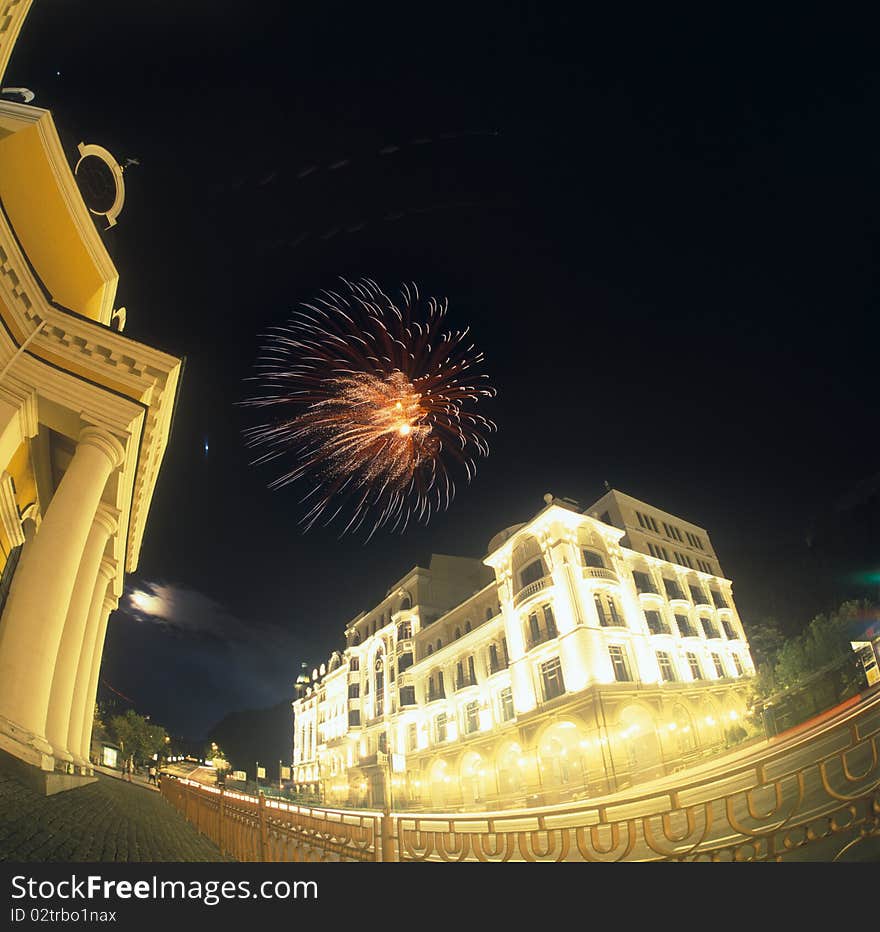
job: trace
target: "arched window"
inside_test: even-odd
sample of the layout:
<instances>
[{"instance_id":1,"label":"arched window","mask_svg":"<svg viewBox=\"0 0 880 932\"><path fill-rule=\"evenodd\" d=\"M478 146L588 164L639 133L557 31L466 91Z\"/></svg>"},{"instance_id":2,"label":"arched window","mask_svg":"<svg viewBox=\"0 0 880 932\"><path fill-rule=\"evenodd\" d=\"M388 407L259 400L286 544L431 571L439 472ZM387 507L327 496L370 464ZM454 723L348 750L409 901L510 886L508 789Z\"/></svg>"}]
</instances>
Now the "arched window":
<instances>
[{"instance_id":1,"label":"arched window","mask_svg":"<svg viewBox=\"0 0 880 932\"><path fill-rule=\"evenodd\" d=\"M427 654L432 654L434 649L432 645L428 643L427 648Z\"/></svg>"},{"instance_id":2,"label":"arched window","mask_svg":"<svg viewBox=\"0 0 880 932\"><path fill-rule=\"evenodd\" d=\"M493 611L491 607L486 609L486 615L485 613L486 620L491 620L493 616Z\"/></svg>"},{"instance_id":3,"label":"arched window","mask_svg":"<svg viewBox=\"0 0 880 932\"><path fill-rule=\"evenodd\" d=\"M436 649L439 651L442 647L442 641L438 639L436 643Z\"/></svg>"},{"instance_id":4,"label":"arched window","mask_svg":"<svg viewBox=\"0 0 880 932\"><path fill-rule=\"evenodd\" d=\"M465 623L465 633L471 632L472 628L471 623L468 619Z\"/></svg>"},{"instance_id":5,"label":"arched window","mask_svg":"<svg viewBox=\"0 0 880 932\"><path fill-rule=\"evenodd\" d=\"M409 610L412 606L412 601L411 597L408 592L405 592L402 597L400 605L398 610Z\"/></svg>"},{"instance_id":6,"label":"arched window","mask_svg":"<svg viewBox=\"0 0 880 932\"><path fill-rule=\"evenodd\" d=\"M519 579L519 588L523 588L546 575L545 569L540 546L536 538L528 537L515 548L512 559L513 568Z\"/></svg>"},{"instance_id":7,"label":"arched window","mask_svg":"<svg viewBox=\"0 0 880 932\"><path fill-rule=\"evenodd\" d=\"M456 640L460 638L461 636L461 631L460 627L456 627L454 633L454 639Z\"/></svg>"}]
</instances>

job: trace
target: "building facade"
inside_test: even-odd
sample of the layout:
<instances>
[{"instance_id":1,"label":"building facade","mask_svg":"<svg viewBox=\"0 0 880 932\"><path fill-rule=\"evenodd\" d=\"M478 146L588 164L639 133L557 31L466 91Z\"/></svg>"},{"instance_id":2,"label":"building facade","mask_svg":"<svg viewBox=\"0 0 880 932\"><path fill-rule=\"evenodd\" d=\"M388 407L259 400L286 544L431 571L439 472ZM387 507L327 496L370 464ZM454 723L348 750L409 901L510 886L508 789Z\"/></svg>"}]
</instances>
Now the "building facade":
<instances>
[{"instance_id":1,"label":"building facade","mask_svg":"<svg viewBox=\"0 0 880 932\"><path fill-rule=\"evenodd\" d=\"M135 570L153 493L167 442L181 373L181 360L122 335L126 311L116 306L118 275L98 228L114 224L125 197L121 169L107 151L94 145L65 149L48 110L0 99L0 568L0 761L48 792L68 788L90 773L89 752L96 690L108 617L122 593L124 572ZM29 0L5 4L0 30L0 81L28 8ZM84 201L81 172L102 173L115 197L97 210Z\"/></svg>"},{"instance_id":2,"label":"building facade","mask_svg":"<svg viewBox=\"0 0 880 932\"><path fill-rule=\"evenodd\" d=\"M705 530L612 489L585 512L569 501L545 496L546 506L531 520L496 534L483 561L434 555L428 568L417 567L394 585L380 604L354 618L345 629L346 646L312 673L312 682L294 703L293 779L298 786L319 793L326 804L458 809L547 804L595 796L674 771L724 747L746 712L744 694L754 667L731 589Z\"/></svg>"}]
</instances>

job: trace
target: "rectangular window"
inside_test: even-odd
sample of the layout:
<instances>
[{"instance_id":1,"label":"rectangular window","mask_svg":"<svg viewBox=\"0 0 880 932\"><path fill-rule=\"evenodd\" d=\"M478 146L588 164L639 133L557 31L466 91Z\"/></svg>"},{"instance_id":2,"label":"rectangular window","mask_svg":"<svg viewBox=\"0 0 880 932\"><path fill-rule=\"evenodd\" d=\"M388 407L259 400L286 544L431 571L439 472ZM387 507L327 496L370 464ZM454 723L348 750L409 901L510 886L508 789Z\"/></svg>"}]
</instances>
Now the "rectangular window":
<instances>
[{"instance_id":1,"label":"rectangular window","mask_svg":"<svg viewBox=\"0 0 880 932\"><path fill-rule=\"evenodd\" d=\"M621 682L631 682L632 678L625 650L622 645L609 645L609 655L612 663L615 679Z\"/></svg>"},{"instance_id":2,"label":"rectangular window","mask_svg":"<svg viewBox=\"0 0 880 932\"><path fill-rule=\"evenodd\" d=\"M707 618L701 618L700 621L705 638L720 638L720 633L712 620Z\"/></svg>"},{"instance_id":3,"label":"rectangular window","mask_svg":"<svg viewBox=\"0 0 880 932\"><path fill-rule=\"evenodd\" d=\"M722 619L722 625L727 639L732 640L738 640L739 636L730 621L726 619Z\"/></svg>"},{"instance_id":4,"label":"rectangular window","mask_svg":"<svg viewBox=\"0 0 880 932\"><path fill-rule=\"evenodd\" d=\"M666 652L658 651L657 656L658 664L661 675L663 681L668 682L672 682L676 681L676 676L674 667L670 655Z\"/></svg>"},{"instance_id":5,"label":"rectangular window","mask_svg":"<svg viewBox=\"0 0 880 932\"><path fill-rule=\"evenodd\" d=\"M640 512L636 511L635 513L637 517L639 523L642 528L648 529L648 526L643 516Z\"/></svg>"},{"instance_id":6,"label":"rectangular window","mask_svg":"<svg viewBox=\"0 0 880 932\"><path fill-rule=\"evenodd\" d=\"M534 612L529 615L528 621L529 625L529 631L530 645L532 646L541 642L541 637L540 626L537 612Z\"/></svg>"},{"instance_id":7,"label":"rectangular window","mask_svg":"<svg viewBox=\"0 0 880 932\"><path fill-rule=\"evenodd\" d=\"M416 705L415 692L415 688L412 684L407 686L401 686L399 692L400 703L401 707L408 706L412 706Z\"/></svg>"},{"instance_id":8,"label":"rectangular window","mask_svg":"<svg viewBox=\"0 0 880 932\"><path fill-rule=\"evenodd\" d=\"M740 658L735 652L732 657L737 676L744 676L744 670Z\"/></svg>"},{"instance_id":9,"label":"rectangular window","mask_svg":"<svg viewBox=\"0 0 880 932\"><path fill-rule=\"evenodd\" d=\"M559 696L565 692L560 661L558 657L544 663L540 667L545 702Z\"/></svg>"},{"instance_id":10,"label":"rectangular window","mask_svg":"<svg viewBox=\"0 0 880 932\"><path fill-rule=\"evenodd\" d=\"M434 722L435 724L435 737L436 743L444 743L447 739L447 714L442 713L436 717Z\"/></svg>"},{"instance_id":11,"label":"rectangular window","mask_svg":"<svg viewBox=\"0 0 880 932\"><path fill-rule=\"evenodd\" d=\"M667 626L663 621L659 612L655 610L644 611L649 630L651 634L668 634L669 630Z\"/></svg>"},{"instance_id":12,"label":"rectangular window","mask_svg":"<svg viewBox=\"0 0 880 932\"><path fill-rule=\"evenodd\" d=\"M558 633L552 609L550 605L545 605L543 609L548 640L558 636Z\"/></svg>"},{"instance_id":13,"label":"rectangular window","mask_svg":"<svg viewBox=\"0 0 880 932\"><path fill-rule=\"evenodd\" d=\"M674 616L679 632L679 636L684 637L693 637L698 636L688 617L684 615L677 614Z\"/></svg>"},{"instance_id":14,"label":"rectangular window","mask_svg":"<svg viewBox=\"0 0 880 932\"><path fill-rule=\"evenodd\" d=\"M730 608L726 601L723 595L719 592L712 590L712 596L714 604L717 608Z\"/></svg>"},{"instance_id":15,"label":"rectangular window","mask_svg":"<svg viewBox=\"0 0 880 932\"><path fill-rule=\"evenodd\" d=\"M407 727L407 744L409 753L417 750L418 742L418 738L417 723L410 723Z\"/></svg>"},{"instance_id":16,"label":"rectangular window","mask_svg":"<svg viewBox=\"0 0 880 932\"><path fill-rule=\"evenodd\" d=\"M648 573L640 571L633 571L633 576L637 591L640 593L656 593L656 589Z\"/></svg>"},{"instance_id":17,"label":"rectangular window","mask_svg":"<svg viewBox=\"0 0 880 932\"><path fill-rule=\"evenodd\" d=\"M724 678L726 675L720 655L712 651L711 656L714 666L717 678Z\"/></svg>"},{"instance_id":18,"label":"rectangular window","mask_svg":"<svg viewBox=\"0 0 880 932\"><path fill-rule=\"evenodd\" d=\"M360 694L360 687L358 683L350 683L348 689L348 695L349 699L355 699L359 698Z\"/></svg>"},{"instance_id":19,"label":"rectangular window","mask_svg":"<svg viewBox=\"0 0 880 932\"><path fill-rule=\"evenodd\" d=\"M690 669L693 680L702 680L703 676L699 661L696 654L691 652L687 652L686 656Z\"/></svg>"},{"instance_id":20,"label":"rectangular window","mask_svg":"<svg viewBox=\"0 0 880 932\"><path fill-rule=\"evenodd\" d=\"M473 655L469 655L467 659L468 675L468 679L469 685L475 685L477 681L475 670L475 664Z\"/></svg>"},{"instance_id":21,"label":"rectangular window","mask_svg":"<svg viewBox=\"0 0 880 932\"><path fill-rule=\"evenodd\" d=\"M475 732L479 729L479 703L476 701L468 703L465 707L465 734L471 734Z\"/></svg>"},{"instance_id":22,"label":"rectangular window","mask_svg":"<svg viewBox=\"0 0 880 932\"><path fill-rule=\"evenodd\" d=\"M691 584L689 588L694 604L707 604L706 597L700 588Z\"/></svg>"},{"instance_id":23,"label":"rectangular window","mask_svg":"<svg viewBox=\"0 0 880 932\"><path fill-rule=\"evenodd\" d=\"M498 652L497 645L491 644L489 650L489 661L490 673L498 672L501 668Z\"/></svg>"},{"instance_id":24,"label":"rectangular window","mask_svg":"<svg viewBox=\"0 0 880 932\"><path fill-rule=\"evenodd\" d=\"M597 552L589 550L582 550L582 554L585 566L590 567L604 568L605 565L603 557Z\"/></svg>"},{"instance_id":25,"label":"rectangular window","mask_svg":"<svg viewBox=\"0 0 880 932\"><path fill-rule=\"evenodd\" d=\"M669 599L683 599L683 594L679 586L678 582L664 578L664 584L668 600Z\"/></svg>"},{"instance_id":26,"label":"rectangular window","mask_svg":"<svg viewBox=\"0 0 880 932\"><path fill-rule=\"evenodd\" d=\"M514 719L514 709L512 695L512 688L508 687L500 692L499 697L501 716L501 721L506 722Z\"/></svg>"}]
</instances>

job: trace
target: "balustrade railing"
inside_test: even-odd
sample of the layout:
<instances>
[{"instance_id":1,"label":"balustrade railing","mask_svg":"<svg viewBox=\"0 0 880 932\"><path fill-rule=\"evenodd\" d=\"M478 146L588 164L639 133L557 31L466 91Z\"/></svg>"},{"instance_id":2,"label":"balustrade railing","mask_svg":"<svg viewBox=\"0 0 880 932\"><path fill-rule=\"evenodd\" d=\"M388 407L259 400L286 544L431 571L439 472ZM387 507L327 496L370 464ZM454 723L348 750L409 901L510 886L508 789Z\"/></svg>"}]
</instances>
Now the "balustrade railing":
<instances>
[{"instance_id":1,"label":"balustrade railing","mask_svg":"<svg viewBox=\"0 0 880 932\"><path fill-rule=\"evenodd\" d=\"M778 747L752 752L739 764L725 760L689 779L686 770L660 780L651 789L571 804L509 810L443 813L307 808L261 797L257 798L165 777L160 788L166 799L225 853L240 860L475 861L693 861L831 860L877 856L880 836L880 693L863 697L835 719L781 741Z\"/></svg>"}]
</instances>

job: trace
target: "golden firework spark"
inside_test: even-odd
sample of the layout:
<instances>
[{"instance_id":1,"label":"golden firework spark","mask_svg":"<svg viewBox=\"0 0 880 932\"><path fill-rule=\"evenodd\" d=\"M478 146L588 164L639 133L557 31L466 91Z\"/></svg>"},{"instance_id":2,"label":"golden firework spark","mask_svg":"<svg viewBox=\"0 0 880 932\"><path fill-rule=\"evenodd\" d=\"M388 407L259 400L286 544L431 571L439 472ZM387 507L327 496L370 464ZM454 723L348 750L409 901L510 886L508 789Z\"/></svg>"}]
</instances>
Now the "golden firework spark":
<instances>
[{"instance_id":1,"label":"golden firework spark","mask_svg":"<svg viewBox=\"0 0 880 932\"><path fill-rule=\"evenodd\" d=\"M259 363L265 393L245 403L283 411L279 418L246 431L248 444L268 447L257 463L292 452L298 463L271 484L277 486L311 478L310 509L303 520L307 529L323 516L327 524L347 508L351 513L343 532L357 529L372 515L372 531L389 522L402 531L413 516L426 522L434 511L448 506L455 492L450 465L462 466L470 482L476 472L475 455L488 456L488 446L482 434L495 429L493 422L470 409L482 398L495 396L484 375L473 377L471 372L484 358L465 342L468 331L441 331L448 305L433 299L421 304L416 286L403 287L400 307L370 280L347 284L348 295L325 291L320 301L301 309L287 326L275 332Z\"/></svg>"}]
</instances>

